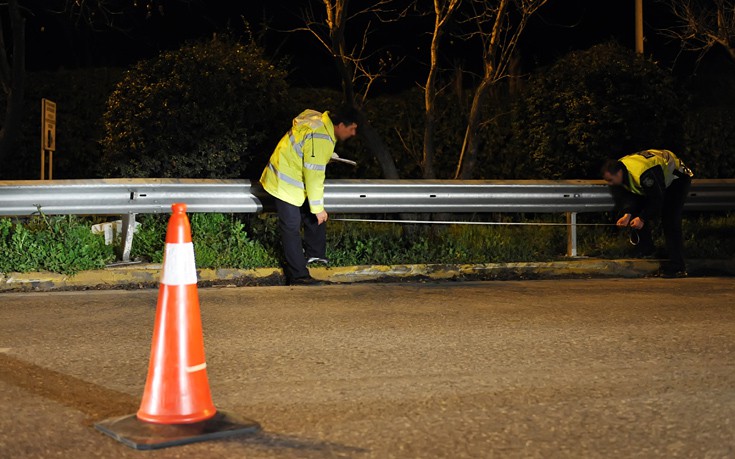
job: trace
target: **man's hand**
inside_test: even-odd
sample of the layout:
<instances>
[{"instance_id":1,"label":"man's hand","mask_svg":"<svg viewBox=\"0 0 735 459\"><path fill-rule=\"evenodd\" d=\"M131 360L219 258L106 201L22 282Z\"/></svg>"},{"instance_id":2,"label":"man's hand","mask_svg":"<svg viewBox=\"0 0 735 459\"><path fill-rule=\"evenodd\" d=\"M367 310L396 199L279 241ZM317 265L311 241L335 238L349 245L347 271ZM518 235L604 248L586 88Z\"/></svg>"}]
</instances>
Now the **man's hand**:
<instances>
[{"instance_id":1,"label":"man's hand","mask_svg":"<svg viewBox=\"0 0 735 459\"><path fill-rule=\"evenodd\" d=\"M639 230L643 228L644 226L644 221L639 217L635 217L630 221L629 225L634 229Z\"/></svg>"},{"instance_id":2,"label":"man's hand","mask_svg":"<svg viewBox=\"0 0 735 459\"><path fill-rule=\"evenodd\" d=\"M624 216L619 219L615 224L619 227L627 227L631 222L631 214L625 214Z\"/></svg>"},{"instance_id":3,"label":"man's hand","mask_svg":"<svg viewBox=\"0 0 735 459\"><path fill-rule=\"evenodd\" d=\"M314 215L318 218L317 219L319 225L320 225L328 220L328 215L326 211L324 210Z\"/></svg>"}]
</instances>

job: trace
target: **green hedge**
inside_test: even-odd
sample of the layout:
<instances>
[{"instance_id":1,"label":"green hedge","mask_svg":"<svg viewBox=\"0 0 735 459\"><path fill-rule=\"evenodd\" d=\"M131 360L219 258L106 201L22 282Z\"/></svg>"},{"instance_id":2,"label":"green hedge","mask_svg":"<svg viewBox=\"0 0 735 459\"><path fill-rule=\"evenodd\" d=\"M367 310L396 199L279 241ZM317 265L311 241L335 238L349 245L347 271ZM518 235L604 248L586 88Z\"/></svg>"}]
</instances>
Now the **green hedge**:
<instances>
[{"instance_id":1,"label":"green hedge","mask_svg":"<svg viewBox=\"0 0 735 459\"><path fill-rule=\"evenodd\" d=\"M113 247L105 244L103 236L92 234L90 223L73 216L61 217L52 217L40 216L26 220L14 221L8 218L0 218L0 272L17 272L48 271L66 274L74 274L80 271L101 268L115 259Z\"/></svg>"},{"instance_id":2,"label":"green hedge","mask_svg":"<svg viewBox=\"0 0 735 459\"><path fill-rule=\"evenodd\" d=\"M549 68L535 73L530 79L526 90L515 107L514 135L530 161L536 178L561 179L599 178L599 168L606 158L616 158L648 148L663 148L679 152L683 100L677 92L672 76L651 60L644 58L617 44L609 43L567 55Z\"/></svg>"},{"instance_id":3,"label":"green hedge","mask_svg":"<svg viewBox=\"0 0 735 459\"><path fill-rule=\"evenodd\" d=\"M261 163L264 149L272 149L278 136L284 134L276 123L285 107L285 96L287 92L286 73L264 58L260 49L252 43L242 44L226 37L188 44L175 51L164 52L152 59L141 61L125 73L108 100L104 118L105 134L102 140L103 150L102 167L107 176L132 177L238 178L245 174L255 174L247 168L252 163Z\"/></svg>"},{"instance_id":4,"label":"green hedge","mask_svg":"<svg viewBox=\"0 0 735 459\"><path fill-rule=\"evenodd\" d=\"M398 224L330 221L328 229L327 255L333 266L409 264L422 263L481 263L547 261L564 257L566 250L566 230L565 226L475 225L402 225ZM92 222L73 217L49 217L41 216L26 220L0 219L0 272L48 271L71 274L84 270L98 269L115 259L113 247L105 245L102 236L90 233ZM278 267L282 258L274 215L191 214L190 218L197 264L197 268L235 268ZM735 238L730 237L735 221L735 214L687 214L684 223L685 245L688 253L699 258L731 258L735 256ZM626 258L632 253L628 232L611 226L583 226L578 229L578 251L580 255L602 258ZM162 259L168 215L141 215L139 228L133 240L132 257L143 261L160 263ZM547 222L562 223L561 219L550 216L503 216L504 221ZM611 217L604 215L581 215L579 223L611 222ZM657 231L659 248L663 248L661 232Z\"/></svg>"},{"instance_id":5,"label":"green hedge","mask_svg":"<svg viewBox=\"0 0 735 459\"><path fill-rule=\"evenodd\" d=\"M245 224L233 215L215 214L191 214L190 220L198 268L249 268L277 266L278 262L273 250L269 250L260 242L249 237ZM139 219L141 224L133 239L133 244L131 252L132 257L159 263L162 262L168 215L142 215Z\"/></svg>"}]
</instances>

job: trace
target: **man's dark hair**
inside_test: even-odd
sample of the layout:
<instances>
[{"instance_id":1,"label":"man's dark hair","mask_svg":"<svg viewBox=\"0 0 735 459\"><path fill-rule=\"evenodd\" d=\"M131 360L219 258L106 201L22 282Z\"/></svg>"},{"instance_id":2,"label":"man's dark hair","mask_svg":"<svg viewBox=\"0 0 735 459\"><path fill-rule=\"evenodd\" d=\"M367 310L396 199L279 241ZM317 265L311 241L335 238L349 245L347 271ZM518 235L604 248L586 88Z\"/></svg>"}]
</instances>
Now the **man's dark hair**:
<instances>
[{"instance_id":1,"label":"man's dark hair","mask_svg":"<svg viewBox=\"0 0 735 459\"><path fill-rule=\"evenodd\" d=\"M332 111L329 112L329 116L332 121L333 125L337 125L342 123L346 126L349 126L355 123L357 123L360 115L357 109L353 106L348 105L344 105L338 109L332 112Z\"/></svg>"},{"instance_id":2,"label":"man's dark hair","mask_svg":"<svg viewBox=\"0 0 735 459\"><path fill-rule=\"evenodd\" d=\"M619 171L624 169L625 167L621 160L614 159L606 160L601 169L601 175L604 175L606 172L612 175L617 174Z\"/></svg>"}]
</instances>

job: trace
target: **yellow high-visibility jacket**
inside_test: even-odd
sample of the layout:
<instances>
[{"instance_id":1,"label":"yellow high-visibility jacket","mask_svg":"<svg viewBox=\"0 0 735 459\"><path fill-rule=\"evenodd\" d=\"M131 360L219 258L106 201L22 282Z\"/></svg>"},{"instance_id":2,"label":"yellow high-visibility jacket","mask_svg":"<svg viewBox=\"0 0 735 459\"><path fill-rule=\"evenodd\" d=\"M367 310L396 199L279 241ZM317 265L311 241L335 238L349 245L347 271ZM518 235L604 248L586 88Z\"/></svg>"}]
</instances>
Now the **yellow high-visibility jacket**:
<instances>
[{"instance_id":1,"label":"yellow high-visibility jacket","mask_svg":"<svg viewBox=\"0 0 735 459\"><path fill-rule=\"evenodd\" d=\"M645 195L644 188L648 188L642 181L646 180L645 173L656 167L660 167L663 174L664 184L664 190L677 178L677 174L681 174L694 175L675 154L667 150L659 150L651 149L628 155L619 160L625 165L628 172L628 179L627 183L623 183L623 187L635 194L640 195ZM653 176L648 179L653 181Z\"/></svg>"},{"instance_id":2,"label":"yellow high-visibility jacket","mask_svg":"<svg viewBox=\"0 0 735 459\"><path fill-rule=\"evenodd\" d=\"M299 208L308 197L310 212L314 214L324 211L324 186L326 166L333 154L336 141L333 124L327 112L321 113L314 110L306 110L293 119L293 127L278 143L260 179L260 183L269 194Z\"/></svg>"}]
</instances>

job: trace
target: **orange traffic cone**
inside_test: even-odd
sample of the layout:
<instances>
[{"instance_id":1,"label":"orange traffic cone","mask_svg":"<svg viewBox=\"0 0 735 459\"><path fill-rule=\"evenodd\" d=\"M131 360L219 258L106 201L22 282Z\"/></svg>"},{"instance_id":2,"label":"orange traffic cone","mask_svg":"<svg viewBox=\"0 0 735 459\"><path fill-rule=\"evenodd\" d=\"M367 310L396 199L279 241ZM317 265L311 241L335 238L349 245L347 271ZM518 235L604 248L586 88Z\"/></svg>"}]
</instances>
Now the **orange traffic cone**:
<instances>
[{"instance_id":1,"label":"orange traffic cone","mask_svg":"<svg viewBox=\"0 0 735 459\"><path fill-rule=\"evenodd\" d=\"M260 430L260 426L254 421L235 418L229 414L217 411L212 401L206 370L195 261L190 225L186 213L186 204L172 204L173 213L168 223L164 257L147 379L141 404L137 414L108 420L95 424L97 429L136 449L153 449Z\"/></svg>"},{"instance_id":2,"label":"orange traffic cone","mask_svg":"<svg viewBox=\"0 0 735 459\"><path fill-rule=\"evenodd\" d=\"M211 418L216 412L211 395L207 375L197 285L195 261L189 221L185 213L186 204L173 204L173 214L168 223L164 257L147 381L137 417L144 421L167 424L195 422Z\"/></svg>"}]
</instances>

